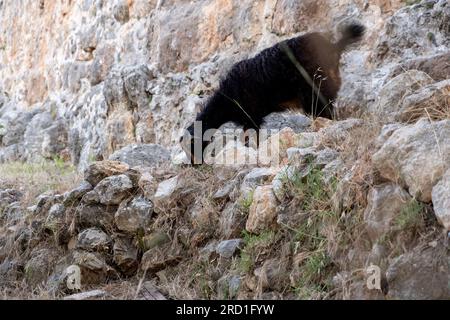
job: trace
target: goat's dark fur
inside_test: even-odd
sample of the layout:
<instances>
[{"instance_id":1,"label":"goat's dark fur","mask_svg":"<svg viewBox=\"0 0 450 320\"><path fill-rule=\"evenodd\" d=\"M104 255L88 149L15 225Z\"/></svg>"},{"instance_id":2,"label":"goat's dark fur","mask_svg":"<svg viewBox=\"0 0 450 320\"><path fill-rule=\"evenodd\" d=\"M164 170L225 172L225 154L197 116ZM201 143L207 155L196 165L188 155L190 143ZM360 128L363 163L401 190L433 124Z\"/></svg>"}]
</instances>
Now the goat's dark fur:
<instances>
[{"instance_id":1,"label":"goat's dark fur","mask_svg":"<svg viewBox=\"0 0 450 320\"><path fill-rule=\"evenodd\" d=\"M221 82L219 87L210 98L196 120L202 122L202 133L209 129L217 129L223 124L230 121L243 126L244 130L249 129L258 129L268 114L288 109L302 109L306 114L317 117L333 118L333 102L336 98L341 85L339 66L341 55L349 45L361 39L365 29L362 25L352 24L345 28L339 41L334 44L321 33L311 33L284 41L264 50L253 58L241 61L234 65ZM187 130L193 137L190 142L192 156L194 141L202 138L195 137L193 124ZM309 74L309 81L301 74L301 67ZM310 80L314 82L315 89L321 94L315 94ZM204 149L209 142L203 142Z\"/></svg>"}]
</instances>

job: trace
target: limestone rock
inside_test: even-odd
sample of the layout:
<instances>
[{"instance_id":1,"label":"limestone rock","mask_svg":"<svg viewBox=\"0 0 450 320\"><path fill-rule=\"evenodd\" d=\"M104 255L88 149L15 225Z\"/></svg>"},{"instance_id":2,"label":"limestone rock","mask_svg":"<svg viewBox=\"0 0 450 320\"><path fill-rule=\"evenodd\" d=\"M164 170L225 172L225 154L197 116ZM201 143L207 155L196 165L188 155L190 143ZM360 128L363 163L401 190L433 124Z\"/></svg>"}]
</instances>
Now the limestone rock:
<instances>
[{"instance_id":1,"label":"limestone rock","mask_svg":"<svg viewBox=\"0 0 450 320\"><path fill-rule=\"evenodd\" d=\"M213 158L207 157L205 159L205 163L215 165L213 166L220 167L225 166L229 167L240 168L248 166L256 166L258 159L257 153L255 149L244 146L241 142L229 141Z\"/></svg>"},{"instance_id":2,"label":"limestone rock","mask_svg":"<svg viewBox=\"0 0 450 320\"><path fill-rule=\"evenodd\" d=\"M369 191L368 198L368 205L364 213L364 220L366 224L366 229L372 241L374 242L385 234L389 232L391 228L391 225L395 219L408 205L412 199L410 195L399 186L391 184L382 185L376 186Z\"/></svg>"},{"instance_id":3,"label":"limestone rock","mask_svg":"<svg viewBox=\"0 0 450 320\"><path fill-rule=\"evenodd\" d=\"M435 55L426 55L421 57L410 59L402 63L391 72L391 76L394 77L402 73L406 70L418 70L424 72L436 81L442 81L448 79L448 75L450 74L450 67L448 63L450 59L450 51L446 51L448 52L433 54Z\"/></svg>"},{"instance_id":4,"label":"limestone rock","mask_svg":"<svg viewBox=\"0 0 450 320\"><path fill-rule=\"evenodd\" d=\"M118 205L125 199L130 196L132 191L134 187L132 182L128 176L123 174L121 175L108 177L104 179L96 186L94 190L98 197L100 203L106 205Z\"/></svg>"},{"instance_id":5,"label":"limestone rock","mask_svg":"<svg viewBox=\"0 0 450 320\"><path fill-rule=\"evenodd\" d=\"M115 175L119 175L125 173L130 167L126 164L121 162L115 161L104 161L100 162L96 162L89 166L86 170L84 174L85 180L89 182L92 186L96 186L99 182L108 177Z\"/></svg>"},{"instance_id":6,"label":"limestone rock","mask_svg":"<svg viewBox=\"0 0 450 320\"><path fill-rule=\"evenodd\" d=\"M153 212L153 204L149 201L143 198L138 197L131 200L122 202L118 210L115 215L115 223L118 229L131 234L135 234L139 230L145 230L149 225Z\"/></svg>"},{"instance_id":7,"label":"limestone rock","mask_svg":"<svg viewBox=\"0 0 450 320\"><path fill-rule=\"evenodd\" d=\"M109 277L113 278L115 274L114 270L107 264L104 257L100 253L80 251L75 251L73 255L73 260L74 264L80 267L81 271L81 285L97 284L102 283Z\"/></svg>"},{"instance_id":8,"label":"limestone rock","mask_svg":"<svg viewBox=\"0 0 450 320\"><path fill-rule=\"evenodd\" d=\"M320 137L320 144L333 148L342 144L342 142L352 135L352 131L363 126L364 126L364 120L351 118L345 120L334 123L331 125L322 129L319 131Z\"/></svg>"},{"instance_id":9,"label":"limestone rock","mask_svg":"<svg viewBox=\"0 0 450 320\"><path fill-rule=\"evenodd\" d=\"M87 229L80 233L78 236L77 248L82 249L88 251L104 251L106 252L110 250L112 246L112 242L110 237L105 233L99 229L95 228L90 228L92 229Z\"/></svg>"},{"instance_id":10,"label":"limestone rock","mask_svg":"<svg viewBox=\"0 0 450 320\"><path fill-rule=\"evenodd\" d=\"M151 144L133 145L126 146L126 147L112 154L109 159L115 161L119 161L127 164L131 167L139 166L148 167L155 167L165 162L167 162L171 159L169 151L165 148L159 145Z\"/></svg>"},{"instance_id":11,"label":"limestone rock","mask_svg":"<svg viewBox=\"0 0 450 320\"><path fill-rule=\"evenodd\" d=\"M154 196L154 202L155 208L159 208L164 206L164 204L170 202L176 195L182 187L182 182L180 177L176 176L172 178L164 181L159 184L156 192Z\"/></svg>"},{"instance_id":12,"label":"limestone rock","mask_svg":"<svg viewBox=\"0 0 450 320\"><path fill-rule=\"evenodd\" d=\"M434 299L449 299L450 295L450 291L448 286L449 266L449 261L441 246L439 244L437 248L428 248L424 250L417 249L402 255L395 259L386 271L386 275L388 283L388 298L402 300L406 299L411 300Z\"/></svg>"},{"instance_id":13,"label":"limestone rock","mask_svg":"<svg viewBox=\"0 0 450 320\"><path fill-rule=\"evenodd\" d=\"M277 207L277 201L274 194L271 186L264 186L256 188L253 197L253 201L250 210L249 216L246 225L246 230L252 233L256 233L257 234L263 231L271 228L276 225Z\"/></svg>"},{"instance_id":14,"label":"limestone rock","mask_svg":"<svg viewBox=\"0 0 450 320\"><path fill-rule=\"evenodd\" d=\"M236 298L238 294L239 290L241 286L241 277L237 275L224 275L223 277L218 280L217 287L217 292L220 299L229 299Z\"/></svg>"},{"instance_id":15,"label":"limestone rock","mask_svg":"<svg viewBox=\"0 0 450 320\"><path fill-rule=\"evenodd\" d=\"M64 200L63 204L67 206L73 205L73 204L81 199L85 194L93 189L93 186L88 182L83 182L80 186L70 191L69 191L64 194Z\"/></svg>"},{"instance_id":16,"label":"limestone rock","mask_svg":"<svg viewBox=\"0 0 450 320\"><path fill-rule=\"evenodd\" d=\"M108 295L106 292L102 290L93 290L91 291L90 291L79 293L64 297L63 300L67 300L70 301L74 300L75 301L92 300L96 300L104 298Z\"/></svg>"},{"instance_id":17,"label":"limestone rock","mask_svg":"<svg viewBox=\"0 0 450 320\"><path fill-rule=\"evenodd\" d=\"M226 238L230 238L239 237L245 228L246 218L239 208L239 205L231 202L228 203L220 214L219 221L219 227L221 235Z\"/></svg>"},{"instance_id":18,"label":"limestone rock","mask_svg":"<svg viewBox=\"0 0 450 320\"><path fill-rule=\"evenodd\" d=\"M138 266L138 252L137 247L133 245L132 240L125 237L116 237L114 242L113 251L113 257L114 261L122 272L126 275L131 275L137 270Z\"/></svg>"},{"instance_id":19,"label":"limestone rock","mask_svg":"<svg viewBox=\"0 0 450 320\"><path fill-rule=\"evenodd\" d=\"M106 206L99 204L80 204L76 209L77 220L77 224L79 228L83 229L96 227L102 229L109 230L113 227L114 223L114 216L117 210L117 206Z\"/></svg>"},{"instance_id":20,"label":"limestone rock","mask_svg":"<svg viewBox=\"0 0 450 320\"><path fill-rule=\"evenodd\" d=\"M305 131L311 124L311 120L307 117L305 115L285 112L286 113L273 113L268 116L264 118L264 122L261 126L261 129L268 130L274 130L279 131L284 128L288 128L292 129L296 133L300 133Z\"/></svg>"},{"instance_id":21,"label":"limestone rock","mask_svg":"<svg viewBox=\"0 0 450 320\"><path fill-rule=\"evenodd\" d=\"M427 74L421 71L414 70L410 70L399 75L392 79L381 88L378 100L372 108L373 113L380 114L385 120L387 116L390 121L394 121L401 108L404 98L422 87L427 85L433 83L433 79Z\"/></svg>"},{"instance_id":22,"label":"limestone rock","mask_svg":"<svg viewBox=\"0 0 450 320\"><path fill-rule=\"evenodd\" d=\"M397 117L398 121L408 122L412 122L422 117L430 117L433 119L442 119L444 118L450 104L450 80L446 80L426 86L405 97L401 105L401 109Z\"/></svg>"},{"instance_id":23,"label":"limestone rock","mask_svg":"<svg viewBox=\"0 0 450 320\"><path fill-rule=\"evenodd\" d=\"M217 246L216 251L221 257L229 259L230 258L234 255L236 251L242 244L242 239L235 239L231 240L228 240L220 242Z\"/></svg>"},{"instance_id":24,"label":"limestone rock","mask_svg":"<svg viewBox=\"0 0 450 320\"><path fill-rule=\"evenodd\" d=\"M144 195L147 199L149 199L153 198L157 188L157 182L155 178L148 172L143 172L140 177L138 183L138 187L143 191Z\"/></svg>"},{"instance_id":25,"label":"limestone rock","mask_svg":"<svg viewBox=\"0 0 450 320\"><path fill-rule=\"evenodd\" d=\"M30 260L26 263L25 268L25 275L27 282L31 285L35 286L44 283L47 279L51 272L53 265L54 260L56 256L54 252L49 249L42 249L33 253Z\"/></svg>"},{"instance_id":26,"label":"limestone rock","mask_svg":"<svg viewBox=\"0 0 450 320\"><path fill-rule=\"evenodd\" d=\"M278 172L278 169L274 168L256 168L252 170L245 176L241 185L241 198L247 199L252 191L258 186L266 184L271 182L271 181Z\"/></svg>"},{"instance_id":27,"label":"limestone rock","mask_svg":"<svg viewBox=\"0 0 450 320\"><path fill-rule=\"evenodd\" d=\"M287 160L287 154L286 152L288 149L297 145L299 140L297 134L290 128L285 128L277 133L272 135L260 143L258 153L258 160L260 165L265 166L270 166L274 167L286 164Z\"/></svg>"},{"instance_id":28,"label":"limestone rock","mask_svg":"<svg viewBox=\"0 0 450 320\"><path fill-rule=\"evenodd\" d=\"M411 195L424 202L430 202L432 188L441 178L450 165L450 145L446 143L447 139L450 135L450 120L445 120L431 123L425 119L422 120L413 125L403 127L395 131L387 140L379 151L373 155L373 161L374 165L383 177L393 182L399 181L407 187Z\"/></svg>"},{"instance_id":29,"label":"limestone rock","mask_svg":"<svg viewBox=\"0 0 450 320\"><path fill-rule=\"evenodd\" d=\"M432 192L432 200L435 213L439 221L446 229L450 231L450 170L447 170L442 179L433 187Z\"/></svg>"}]
</instances>

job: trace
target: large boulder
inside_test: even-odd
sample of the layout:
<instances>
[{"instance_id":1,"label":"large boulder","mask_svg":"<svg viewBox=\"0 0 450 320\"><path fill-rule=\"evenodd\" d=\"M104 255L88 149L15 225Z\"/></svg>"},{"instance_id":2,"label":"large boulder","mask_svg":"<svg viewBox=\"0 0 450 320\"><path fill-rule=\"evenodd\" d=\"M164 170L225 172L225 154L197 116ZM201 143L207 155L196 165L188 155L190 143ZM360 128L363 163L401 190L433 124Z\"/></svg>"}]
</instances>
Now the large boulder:
<instances>
[{"instance_id":1,"label":"large boulder","mask_svg":"<svg viewBox=\"0 0 450 320\"><path fill-rule=\"evenodd\" d=\"M427 119L423 119L415 124L403 127L393 132L378 152L373 155L373 163L375 167L384 178L394 182L398 181L408 188L410 194L423 202L430 202L432 189L436 183L440 180L446 171L450 166L450 146L447 141L450 134L450 120L445 120L430 123Z\"/></svg>"}]
</instances>

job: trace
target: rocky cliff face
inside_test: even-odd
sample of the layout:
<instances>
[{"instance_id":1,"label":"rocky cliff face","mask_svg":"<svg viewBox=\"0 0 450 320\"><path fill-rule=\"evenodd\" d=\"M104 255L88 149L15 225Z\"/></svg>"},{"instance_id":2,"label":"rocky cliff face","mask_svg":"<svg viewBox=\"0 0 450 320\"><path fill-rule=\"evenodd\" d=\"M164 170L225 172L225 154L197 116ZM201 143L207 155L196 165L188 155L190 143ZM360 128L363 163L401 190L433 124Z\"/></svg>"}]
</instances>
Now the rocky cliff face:
<instances>
[{"instance_id":1,"label":"rocky cliff face","mask_svg":"<svg viewBox=\"0 0 450 320\"><path fill-rule=\"evenodd\" d=\"M52 1L0 1L0 27L6 31L0 38L0 162L38 162L43 159L70 160L84 173L85 182L65 193L47 193L30 202L20 190L8 189L0 191L0 276L12 283L24 278L31 289L41 284L57 297L70 293L65 284L71 266L81 267L84 290L126 277L131 284L135 276L151 278L164 295L179 298L449 298L448 231L450 227L449 195L450 131L450 5L447 0L402 1L398 0L334 0L330 1L284 0L239 1L225 0L189 1L182 0ZM243 163L230 167L185 168L171 163L180 157L179 137L228 68L236 61L291 36L317 30L336 35L339 24L348 19L359 19L369 28L363 43L345 54L342 65L343 85L337 103L340 121L311 120L299 114L272 115L266 125L283 129L260 144L260 151L240 145L228 145L218 156L239 159L250 156L258 160L251 165ZM383 286L369 291L363 270L372 265L378 266ZM262 148L281 145L278 159L260 153Z\"/></svg>"},{"instance_id":2,"label":"rocky cliff face","mask_svg":"<svg viewBox=\"0 0 450 320\"><path fill-rule=\"evenodd\" d=\"M351 89L365 98L368 93L373 94L373 89L366 77L355 77L364 71L368 74L387 61L397 61L444 50L448 42L448 28L445 9L433 9L434 2L419 8L404 8L391 18L394 11L404 6L401 0L381 1L299 1L295 0L239 1L125 1L56 1L37 1L5 2L1 3L0 24L5 31L0 40L0 87L2 94L1 122L3 139L0 160L52 158L57 155L69 158L83 169L92 159L106 159L113 152L131 143L154 143L174 147L188 121L192 119L206 97L217 84L218 79L232 63L284 38L312 30L333 31L342 19L359 18L369 27L369 33L364 45L348 55L343 67L346 78L343 96L347 98ZM435 4L443 7L445 1ZM353 98L359 102L360 95Z\"/></svg>"}]
</instances>

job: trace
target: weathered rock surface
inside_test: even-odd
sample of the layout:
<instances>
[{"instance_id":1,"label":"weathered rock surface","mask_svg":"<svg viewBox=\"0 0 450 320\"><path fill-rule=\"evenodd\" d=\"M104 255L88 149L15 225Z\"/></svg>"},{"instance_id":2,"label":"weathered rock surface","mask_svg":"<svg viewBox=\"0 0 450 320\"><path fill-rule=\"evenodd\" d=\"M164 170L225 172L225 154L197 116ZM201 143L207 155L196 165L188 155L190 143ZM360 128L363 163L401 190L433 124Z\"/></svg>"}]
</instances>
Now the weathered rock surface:
<instances>
[{"instance_id":1,"label":"weathered rock surface","mask_svg":"<svg viewBox=\"0 0 450 320\"><path fill-rule=\"evenodd\" d=\"M217 245L216 251L221 257L226 258L231 258L242 244L242 239L232 239L234 240L229 240L223 241Z\"/></svg>"},{"instance_id":2,"label":"weathered rock surface","mask_svg":"<svg viewBox=\"0 0 450 320\"><path fill-rule=\"evenodd\" d=\"M374 187L369 191L368 198L368 205L364 213L364 218L367 231L372 241L375 242L381 237L390 231L391 225L395 219L409 204L412 199L409 194L400 187L393 184L387 184Z\"/></svg>"},{"instance_id":3,"label":"weathered rock surface","mask_svg":"<svg viewBox=\"0 0 450 320\"><path fill-rule=\"evenodd\" d=\"M277 201L274 194L271 186L264 186L260 187L257 187L253 195L253 201L251 205L248 219L246 225L246 230L252 233L259 233L272 227L276 224L277 206Z\"/></svg>"},{"instance_id":4,"label":"weathered rock surface","mask_svg":"<svg viewBox=\"0 0 450 320\"><path fill-rule=\"evenodd\" d=\"M95 228L91 228L83 231L78 236L77 248L82 249L88 251L109 251L112 246L112 242L109 236L104 232L99 229Z\"/></svg>"},{"instance_id":5,"label":"weathered rock surface","mask_svg":"<svg viewBox=\"0 0 450 320\"><path fill-rule=\"evenodd\" d=\"M108 177L115 175L119 175L124 173L129 170L129 166L121 162L113 161L103 161L94 163L87 168L84 174L84 179L88 182L93 186L96 186L99 182Z\"/></svg>"},{"instance_id":6,"label":"weathered rock surface","mask_svg":"<svg viewBox=\"0 0 450 320\"><path fill-rule=\"evenodd\" d=\"M439 221L446 229L450 231L450 169L444 175L440 181L433 187L432 192L432 200L435 213Z\"/></svg>"},{"instance_id":7,"label":"weathered rock surface","mask_svg":"<svg viewBox=\"0 0 450 320\"><path fill-rule=\"evenodd\" d=\"M428 120L424 119L413 125L403 127L392 133L383 146L373 157L373 161L374 165L383 177L394 182L399 181L407 187L411 195L422 201L427 202L431 202L431 192L434 185L440 180L450 164L450 146L446 141L450 134L450 121L446 120L430 123Z\"/></svg>"},{"instance_id":8,"label":"weathered rock surface","mask_svg":"<svg viewBox=\"0 0 450 320\"><path fill-rule=\"evenodd\" d=\"M93 192L97 195L100 203L106 205L118 205L125 199L131 196L131 193L134 187L132 182L127 175L119 175L117 176L113 176L103 179L95 188Z\"/></svg>"},{"instance_id":9,"label":"weathered rock surface","mask_svg":"<svg viewBox=\"0 0 450 320\"><path fill-rule=\"evenodd\" d=\"M114 242L113 250L114 256L114 261L122 272L126 275L133 275L136 270L137 270L138 266L138 251L136 247L133 243L132 239L124 237L117 237Z\"/></svg>"},{"instance_id":10,"label":"weathered rock surface","mask_svg":"<svg viewBox=\"0 0 450 320\"><path fill-rule=\"evenodd\" d=\"M433 119L442 119L448 111L448 107L450 104L450 79L426 86L405 97L401 106L397 119L404 122L411 122L422 117L430 117Z\"/></svg>"},{"instance_id":11,"label":"weathered rock surface","mask_svg":"<svg viewBox=\"0 0 450 320\"><path fill-rule=\"evenodd\" d=\"M164 205L172 200L177 194L182 186L182 182L180 177L176 176L172 178L164 181L159 184L155 194L153 198L154 202L156 208L164 207Z\"/></svg>"},{"instance_id":12,"label":"weathered rock surface","mask_svg":"<svg viewBox=\"0 0 450 320\"><path fill-rule=\"evenodd\" d=\"M115 223L118 229L125 232L132 234L136 233L139 230L143 230L148 227L153 213L153 204L149 201L143 198L135 198L130 201L123 201L115 215Z\"/></svg>"},{"instance_id":13,"label":"weathered rock surface","mask_svg":"<svg viewBox=\"0 0 450 320\"><path fill-rule=\"evenodd\" d=\"M394 121L399 111L402 107L402 103L406 96L429 84L433 83L433 79L429 75L424 72L416 70L409 70L399 75L392 79L381 88L378 99L371 111L379 115L384 119L388 118L390 121Z\"/></svg>"},{"instance_id":14,"label":"weathered rock surface","mask_svg":"<svg viewBox=\"0 0 450 320\"><path fill-rule=\"evenodd\" d=\"M145 145L130 145L112 154L109 159L115 161L119 161L127 164L131 167L141 166L146 167L154 167L170 160L170 154L168 150L163 147L159 145L151 144Z\"/></svg>"},{"instance_id":15,"label":"weathered rock surface","mask_svg":"<svg viewBox=\"0 0 450 320\"><path fill-rule=\"evenodd\" d=\"M391 264L386 273L389 288L388 297L392 299L407 299L411 300L434 299L448 299L450 295L450 290L448 286L449 266L448 258L444 250L440 247L437 249L430 248L423 250L418 249L400 256Z\"/></svg>"}]
</instances>

